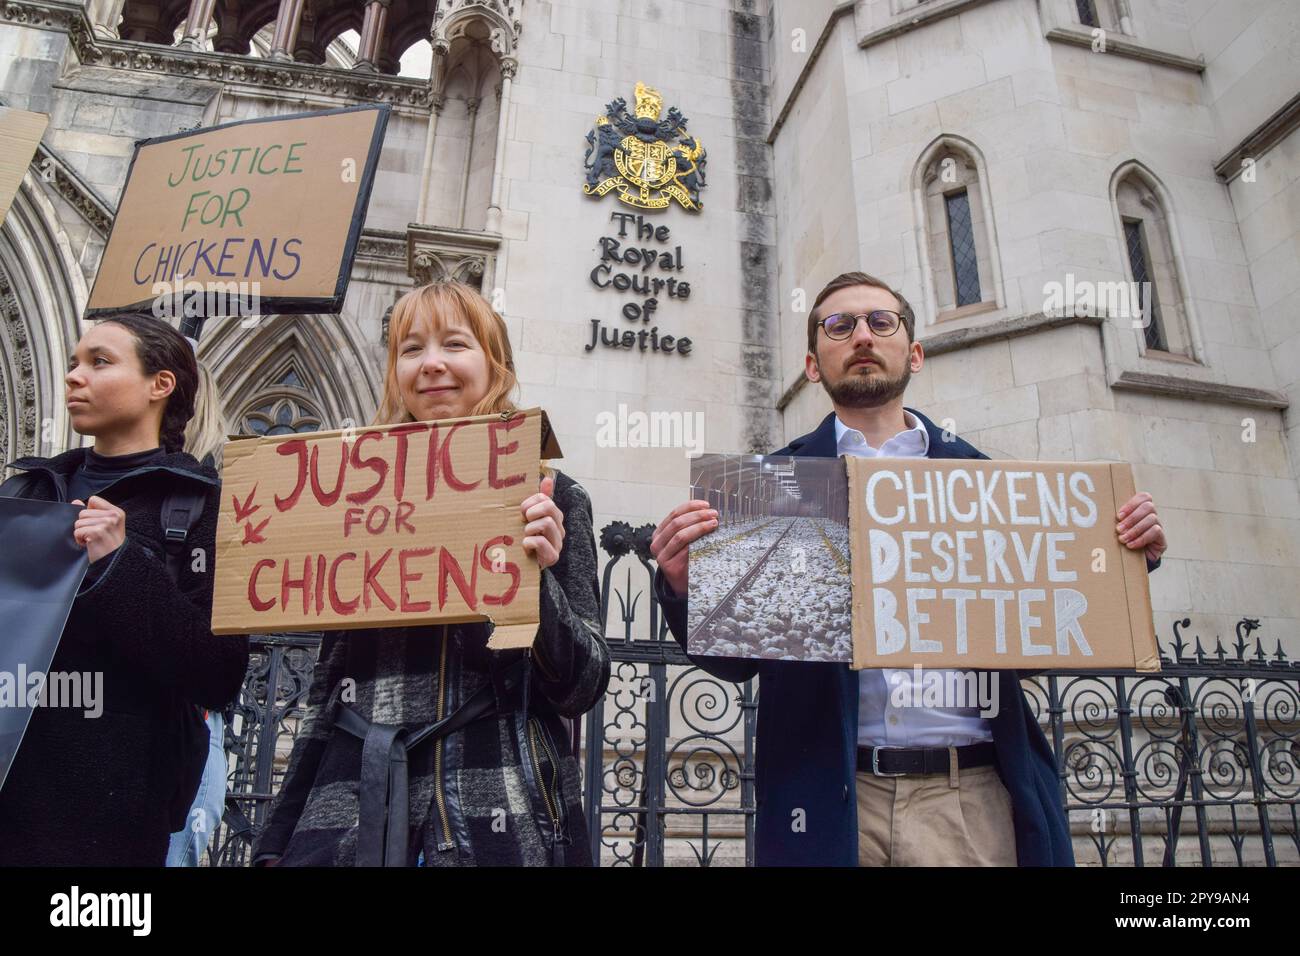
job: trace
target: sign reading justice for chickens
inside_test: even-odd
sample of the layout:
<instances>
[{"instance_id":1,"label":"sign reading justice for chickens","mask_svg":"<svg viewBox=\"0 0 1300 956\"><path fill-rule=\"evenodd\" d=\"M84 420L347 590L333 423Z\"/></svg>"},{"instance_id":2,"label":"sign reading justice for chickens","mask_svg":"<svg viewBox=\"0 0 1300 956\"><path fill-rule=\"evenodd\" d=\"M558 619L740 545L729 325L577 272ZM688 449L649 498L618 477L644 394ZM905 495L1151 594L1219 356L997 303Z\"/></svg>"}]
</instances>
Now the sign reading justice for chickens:
<instances>
[{"instance_id":1,"label":"sign reading justice for chickens","mask_svg":"<svg viewBox=\"0 0 1300 956\"><path fill-rule=\"evenodd\" d=\"M540 459L561 456L541 409L529 409L512 414L236 440L225 446L214 587L213 630L215 634L384 627L489 620L496 625L488 646L498 648L530 646L539 620L539 571L536 561L524 552L521 502L538 489Z\"/></svg>"},{"instance_id":2,"label":"sign reading justice for chickens","mask_svg":"<svg viewBox=\"0 0 1300 956\"><path fill-rule=\"evenodd\" d=\"M1135 493L1128 464L864 458L829 459L732 457L721 468L706 455L694 463L693 496L728 505L733 518L691 547L688 648L692 654L771 659L838 661L860 668L921 666L1003 669L1159 668L1144 556L1123 546L1115 531L1117 509Z\"/></svg>"}]
</instances>

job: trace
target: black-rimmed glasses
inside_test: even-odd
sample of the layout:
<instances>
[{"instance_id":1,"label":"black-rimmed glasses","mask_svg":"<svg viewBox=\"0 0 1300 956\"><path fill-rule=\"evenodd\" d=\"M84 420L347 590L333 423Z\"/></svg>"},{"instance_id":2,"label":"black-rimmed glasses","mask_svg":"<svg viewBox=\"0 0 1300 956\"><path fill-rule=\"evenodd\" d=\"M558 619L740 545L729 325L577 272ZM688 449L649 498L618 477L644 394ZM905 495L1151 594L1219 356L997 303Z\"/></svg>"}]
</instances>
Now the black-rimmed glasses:
<instances>
[{"instance_id":1,"label":"black-rimmed glasses","mask_svg":"<svg viewBox=\"0 0 1300 956\"><path fill-rule=\"evenodd\" d=\"M843 340L851 336L859 320L865 320L874 335L889 336L897 331L901 323L901 316L896 312L889 310L874 310L869 313L854 314L846 313L833 313L822 320L821 325L827 336L835 340Z\"/></svg>"}]
</instances>

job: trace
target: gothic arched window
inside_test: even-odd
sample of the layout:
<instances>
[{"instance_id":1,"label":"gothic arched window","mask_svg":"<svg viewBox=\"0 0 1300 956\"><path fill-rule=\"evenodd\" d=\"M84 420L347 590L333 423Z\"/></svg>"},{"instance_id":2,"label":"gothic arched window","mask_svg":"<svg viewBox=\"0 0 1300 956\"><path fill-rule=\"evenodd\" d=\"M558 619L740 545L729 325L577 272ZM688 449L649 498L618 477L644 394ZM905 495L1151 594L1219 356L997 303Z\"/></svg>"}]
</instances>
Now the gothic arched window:
<instances>
[{"instance_id":1,"label":"gothic arched window","mask_svg":"<svg viewBox=\"0 0 1300 956\"><path fill-rule=\"evenodd\" d=\"M1188 356L1193 355L1168 212L1157 188L1137 167L1120 178L1115 191L1115 200L1122 230L1122 250L1126 267L1137 294L1143 322L1143 337L1146 350Z\"/></svg>"},{"instance_id":2,"label":"gothic arched window","mask_svg":"<svg viewBox=\"0 0 1300 956\"><path fill-rule=\"evenodd\" d=\"M314 399L306 389L303 378L295 364L289 363L276 374L271 381L244 409L236 419L239 433L243 435L270 436L317 431L322 428L323 418Z\"/></svg>"},{"instance_id":3,"label":"gothic arched window","mask_svg":"<svg viewBox=\"0 0 1300 956\"><path fill-rule=\"evenodd\" d=\"M921 180L926 228L926 246L934 292L936 318L947 319L995 308L997 304L995 256L988 217L988 202L976 159L955 143L941 143L924 167Z\"/></svg>"}]
</instances>

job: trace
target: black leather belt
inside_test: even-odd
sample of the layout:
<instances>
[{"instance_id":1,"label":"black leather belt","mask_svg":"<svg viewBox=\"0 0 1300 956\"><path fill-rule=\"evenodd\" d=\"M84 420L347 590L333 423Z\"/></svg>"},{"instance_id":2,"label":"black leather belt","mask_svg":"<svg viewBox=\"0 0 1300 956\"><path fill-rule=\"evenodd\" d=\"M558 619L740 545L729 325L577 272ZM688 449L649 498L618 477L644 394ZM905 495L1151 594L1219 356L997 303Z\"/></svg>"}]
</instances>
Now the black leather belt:
<instances>
[{"instance_id":1,"label":"black leather belt","mask_svg":"<svg viewBox=\"0 0 1300 956\"><path fill-rule=\"evenodd\" d=\"M950 772L950 757L948 748L861 747L857 748L857 770L879 776L895 776L921 774L946 774ZM995 749L992 742L975 744L956 747L958 770L995 764Z\"/></svg>"}]
</instances>

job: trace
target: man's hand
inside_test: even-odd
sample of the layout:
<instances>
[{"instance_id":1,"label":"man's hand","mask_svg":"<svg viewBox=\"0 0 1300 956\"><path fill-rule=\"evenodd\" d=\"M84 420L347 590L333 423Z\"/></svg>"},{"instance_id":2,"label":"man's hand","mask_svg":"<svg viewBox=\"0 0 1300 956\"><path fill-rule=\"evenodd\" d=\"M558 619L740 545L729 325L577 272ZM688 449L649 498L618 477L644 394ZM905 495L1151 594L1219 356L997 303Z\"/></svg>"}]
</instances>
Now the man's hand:
<instances>
[{"instance_id":1,"label":"man's hand","mask_svg":"<svg viewBox=\"0 0 1300 956\"><path fill-rule=\"evenodd\" d=\"M125 542L125 512L101 497L91 496L88 502L84 503L78 499L70 503L83 507L74 526L74 540L87 549L89 559L92 563L113 552Z\"/></svg>"},{"instance_id":2,"label":"man's hand","mask_svg":"<svg viewBox=\"0 0 1300 956\"><path fill-rule=\"evenodd\" d=\"M710 507L708 501L692 500L678 506L657 526L651 541L650 550L671 589L679 596L685 596L688 588L688 550L690 543L715 530L718 526L718 512Z\"/></svg>"},{"instance_id":3,"label":"man's hand","mask_svg":"<svg viewBox=\"0 0 1300 956\"><path fill-rule=\"evenodd\" d=\"M1118 522L1116 527L1121 543L1133 550L1143 549L1148 560L1154 561L1160 558L1167 548L1167 541L1156 511L1152 496L1146 492L1138 492L1117 513Z\"/></svg>"},{"instance_id":4,"label":"man's hand","mask_svg":"<svg viewBox=\"0 0 1300 956\"><path fill-rule=\"evenodd\" d=\"M524 536L522 543L525 552L535 557L540 569L550 567L558 562L564 536L563 514L553 500L554 478L546 477L541 480L539 493L532 495L520 504L525 521Z\"/></svg>"}]
</instances>

